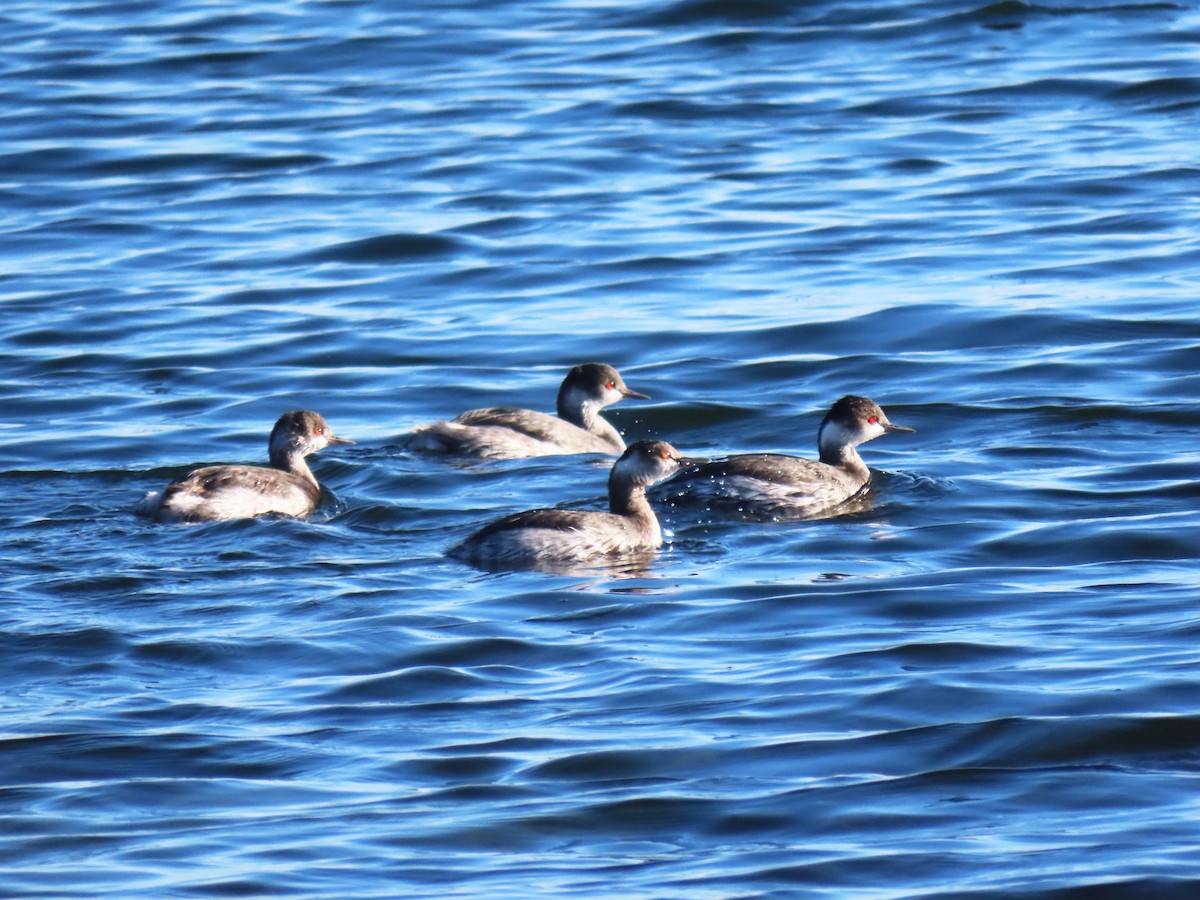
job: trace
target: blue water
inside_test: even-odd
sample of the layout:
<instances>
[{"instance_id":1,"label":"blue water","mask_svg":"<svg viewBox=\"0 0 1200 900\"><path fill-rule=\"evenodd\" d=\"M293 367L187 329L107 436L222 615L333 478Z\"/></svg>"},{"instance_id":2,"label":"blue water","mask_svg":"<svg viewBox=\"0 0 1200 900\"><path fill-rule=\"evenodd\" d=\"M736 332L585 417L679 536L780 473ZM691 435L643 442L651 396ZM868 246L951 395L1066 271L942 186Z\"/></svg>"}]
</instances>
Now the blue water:
<instances>
[{"instance_id":1,"label":"blue water","mask_svg":"<svg viewBox=\"0 0 1200 900\"><path fill-rule=\"evenodd\" d=\"M14 1L0 11L0 887L3 897L94 897L1191 898L1200 893L1200 455L1196 448L1199 355L1200 13L1187 3L701 0L661 3L133 2ZM823 521L772 522L707 510L661 508L672 541L652 559L560 572L484 573L444 557L444 549L489 518L536 505L603 506L605 461L578 457L456 465L405 451L406 431L470 407L508 403L546 410L567 367L594 358L612 363L652 401L625 401L610 412L628 438L663 437L691 455L770 450L813 456L817 422L838 395L864 393L918 433L879 439L862 450L878 474L867 506ZM313 518L160 527L131 514L138 497L199 463L264 461L270 424L291 407L315 408L356 444L314 458L330 499Z\"/></svg>"}]
</instances>

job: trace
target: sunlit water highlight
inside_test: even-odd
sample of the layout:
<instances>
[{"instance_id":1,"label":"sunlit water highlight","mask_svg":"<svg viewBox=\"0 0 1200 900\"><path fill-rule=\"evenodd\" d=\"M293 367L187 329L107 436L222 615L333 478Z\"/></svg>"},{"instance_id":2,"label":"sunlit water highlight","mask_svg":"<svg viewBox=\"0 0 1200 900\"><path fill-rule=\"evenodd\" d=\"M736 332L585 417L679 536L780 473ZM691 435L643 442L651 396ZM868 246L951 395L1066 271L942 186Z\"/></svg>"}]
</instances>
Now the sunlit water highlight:
<instances>
[{"instance_id":1,"label":"sunlit water highlight","mask_svg":"<svg viewBox=\"0 0 1200 900\"><path fill-rule=\"evenodd\" d=\"M0 476L6 503L0 518L0 893L7 897L795 897L1193 897L1200 886L1196 411L1200 363L1196 224L1199 15L1184 3L499 3L485 7L301 1L280 3L10 2L1 13ZM878 474L868 502L838 518L784 523L694 509L660 509L672 541L659 555L564 573L486 573L444 557L444 549L489 518L532 506L602 506L607 462L586 456L459 465L404 450L407 430L470 407L511 403L549 411L565 369L592 358L610 362L651 399L611 409L626 438L660 437L695 455L761 451L812 455L819 416L842 393L870 395L917 434L879 439L862 450ZM131 515L134 501L192 466L263 461L271 422L292 407L316 408L357 446L323 452L313 466L331 496L313 518L163 528Z\"/></svg>"}]
</instances>

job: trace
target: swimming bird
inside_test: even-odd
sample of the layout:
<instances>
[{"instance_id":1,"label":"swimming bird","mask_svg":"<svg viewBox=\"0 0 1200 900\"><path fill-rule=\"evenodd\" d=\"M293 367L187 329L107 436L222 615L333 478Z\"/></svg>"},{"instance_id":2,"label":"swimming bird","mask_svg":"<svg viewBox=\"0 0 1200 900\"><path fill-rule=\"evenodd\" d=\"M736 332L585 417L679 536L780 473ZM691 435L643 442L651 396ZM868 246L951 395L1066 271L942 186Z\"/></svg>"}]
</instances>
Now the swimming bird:
<instances>
[{"instance_id":1,"label":"swimming bird","mask_svg":"<svg viewBox=\"0 0 1200 900\"><path fill-rule=\"evenodd\" d=\"M818 429L819 461L779 454L753 454L737 455L683 469L659 490L673 501L735 503L747 511L782 512L790 516L806 517L828 511L859 493L870 482L871 472L857 452L858 445L888 433L912 433L914 429L893 424L878 404L864 397L848 395L838 400L826 414Z\"/></svg>"},{"instance_id":2,"label":"swimming bird","mask_svg":"<svg viewBox=\"0 0 1200 900\"><path fill-rule=\"evenodd\" d=\"M646 487L667 477L691 461L682 457L669 443L658 441L638 441L631 445L612 466L608 481L609 511L546 508L523 511L490 523L450 550L450 555L475 563L524 564L559 561L578 561L602 556L655 549L661 546L664 538L658 520L646 497Z\"/></svg>"},{"instance_id":3,"label":"swimming bird","mask_svg":"<svg viewBox=\"0 0 1200 900\"><path fill-rule=\"evenodd\" d=\"M629 389L615 368L604 363L586 363L572 368L562 382L557 397L557 416L526 409L507 407L473 409L461 414L451 421L439 421L415 429L409 442L412 449L496 459L505 459L564 454L593 453L619 454L627 448L621 435L599 412L624 398L649 399L648 395Z\"/></svg>"},{"instance_id":4,"label":"swimming bird","mask_svg":"<svg viewBox=\"0 0 1200 900\"><path fill-rule=\"evenodd\" d=\"M320 502L320 487L305 460L306 456L332 444L354 444L351 440L336 436L320 414L305 409L285 412L277 421L269 438L269 458L272 468L244 465L217 465L200 468L170 483L161 492L151 492L137 504L136 512L163 522L198 522L257 516L270 513L301 517L312 512Z\"/></svg>"}]
</instances>

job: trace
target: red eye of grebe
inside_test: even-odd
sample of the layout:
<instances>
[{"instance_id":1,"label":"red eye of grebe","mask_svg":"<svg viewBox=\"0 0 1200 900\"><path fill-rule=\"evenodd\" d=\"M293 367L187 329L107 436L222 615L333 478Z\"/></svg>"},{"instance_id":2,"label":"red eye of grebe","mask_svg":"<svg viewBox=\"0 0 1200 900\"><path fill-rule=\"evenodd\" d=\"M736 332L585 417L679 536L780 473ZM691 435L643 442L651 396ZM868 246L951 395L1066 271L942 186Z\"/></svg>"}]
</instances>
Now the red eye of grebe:
<instances>
[{"instance_id":1,"label":"red eye of grebe","mask_svg":"<svg viewBox=\"0 0 1200 900\"><path fill-rule=\"evenodd\" d=\"M605 388L610 390L615 388L615 382L611 381L609 381L605 384Z\"/></svg>"},{"instance_id":2,"label":"red eye of grebe","mask_svg":"<svg viewBox=\"0 0 1200 900\"><path fill-rule=\"evenodd\" d=\"M874 424L878 423L878 417L872 414L868 419L869 424Z\"/></svg>"}]
</instances>

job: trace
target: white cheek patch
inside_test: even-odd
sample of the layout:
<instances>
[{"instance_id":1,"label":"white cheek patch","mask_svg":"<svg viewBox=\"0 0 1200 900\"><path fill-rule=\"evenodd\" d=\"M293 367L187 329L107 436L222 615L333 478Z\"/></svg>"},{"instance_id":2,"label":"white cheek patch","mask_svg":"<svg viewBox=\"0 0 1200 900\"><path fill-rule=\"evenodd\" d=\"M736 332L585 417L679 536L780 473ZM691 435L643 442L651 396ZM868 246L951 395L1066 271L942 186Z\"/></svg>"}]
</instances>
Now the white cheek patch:
<instances>
[{"instance_id":1,"label":"white cheek patch","mask_svg":"<svg viewBox=\"0 0 1200 900\"><path fill-rule=\"evenodd\" d=\"M621 459L614 465L613 472L622 478L631 482L638 480L644 468L642 461L634 455Z\"/></svg>"},{"instance_id":2,"label":"white cheek patch","mask_svg":"<svg viewBox=\"0 0 1200 900\"><path fill-rule=\"evenodd\" d=\"M595 407L595 401L585 392L577 388L572 388L565 393L563 397L565 406L571 409L578 409L587 410Z\"/></svg>"},{"instance_id":3,"label":"white cheek patch","mask_svg":"<svg viewBox=\"0 0 1200 900\"><path fill-rule=\"evenodd\" d=\"M823 424L818 437L819 447L823 449L832 449L855 444L860 440L861 434L856 431L850 431L837 422L830 421ZM882 433L882 428L876 425L869 427L879 428L879 433Z\"/></svg>"},{"instance_id":4,"label":"white cheek patch","mask_svg":"<svg viewBox=\"0 0 1200 900\"><path fill-rule=\"evenodd\" d=\"M614 466L614 470L622 477L634 484L648 485L663 479L668 474L674 471L677 466L669 460L664 460L657 457L646 458L638 456L631 456L621 460Z\"/></svg>"}]
</instances>

